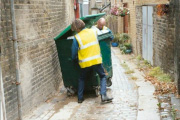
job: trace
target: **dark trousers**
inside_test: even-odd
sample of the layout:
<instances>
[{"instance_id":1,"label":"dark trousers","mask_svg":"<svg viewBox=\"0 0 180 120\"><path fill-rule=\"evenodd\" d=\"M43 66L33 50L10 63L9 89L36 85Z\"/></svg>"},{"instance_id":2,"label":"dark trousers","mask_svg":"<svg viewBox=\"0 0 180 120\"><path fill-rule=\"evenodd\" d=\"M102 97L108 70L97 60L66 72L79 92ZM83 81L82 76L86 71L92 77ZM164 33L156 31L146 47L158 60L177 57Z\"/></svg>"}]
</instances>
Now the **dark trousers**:
<instances>
[{"instance_id":1,"label":"dark trousers","mask_svg":"<svg viewBox=\"0 0 180 120\"><path fill-rule=\"evenodd\" d=\"M83 98L84 84L85 79L87 74L88 74L89 69L92 69L93 68L94 71L97 72L100 78L100 89L101 87L100 92L101 95L105 95L106 93L106 76L104 71L103 66L102 64L98 64L98 65L91 66L91 67L83 68L82 67L81 72L78 85L78 99L82 99Z\"/></svg>"}]
</instances>

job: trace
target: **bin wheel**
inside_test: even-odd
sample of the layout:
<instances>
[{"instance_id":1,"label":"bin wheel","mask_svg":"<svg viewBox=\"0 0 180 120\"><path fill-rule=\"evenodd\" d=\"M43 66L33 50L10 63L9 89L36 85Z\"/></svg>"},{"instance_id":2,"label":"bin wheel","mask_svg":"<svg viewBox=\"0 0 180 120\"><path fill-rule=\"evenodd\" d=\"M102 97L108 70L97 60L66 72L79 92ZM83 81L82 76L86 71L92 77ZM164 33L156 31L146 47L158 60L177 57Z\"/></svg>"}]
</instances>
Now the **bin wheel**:
<instances>
[{"instance_id":1,"label":"bin wheel","mask_svg":"<svg viewBox=\"0 0 180 120\"><path fill-rule=\"evenodd\" d=\"M67 87L67 95L70 96L74 95L75 93L75 92L72 87Z\"/></svg>"},{"instance_id":2,"label":"bin wheel","mask_svg":"<svg viewBox=\"0 0 180 120\"><path fill-rule=\"evenodd\" d=\"M95 90L96 97L98 97L100 95L100 91L99 87L96 87Z\"/></svg>"},{"instance_id":3,"label":"bin wheel","mask_svg":"<svg viewBox=\"0 0 180 120\"><path fill-rule=\"evenodd\" d=\"M72 96L72 93L68 91L67 90L67 95L70 96Z\"/></svg>"},{"instance_id":4,"label":"bin wheel","mask_svg":"<svg viewBox=\"0 0 180 120\"><path fill-rule=\"evenodd\" d=\"M111 78L112 79L113 78L109 77L107 80L106 84L108 84L105 86L110 87L112 84Z\"/></svg>"}]
</instances>

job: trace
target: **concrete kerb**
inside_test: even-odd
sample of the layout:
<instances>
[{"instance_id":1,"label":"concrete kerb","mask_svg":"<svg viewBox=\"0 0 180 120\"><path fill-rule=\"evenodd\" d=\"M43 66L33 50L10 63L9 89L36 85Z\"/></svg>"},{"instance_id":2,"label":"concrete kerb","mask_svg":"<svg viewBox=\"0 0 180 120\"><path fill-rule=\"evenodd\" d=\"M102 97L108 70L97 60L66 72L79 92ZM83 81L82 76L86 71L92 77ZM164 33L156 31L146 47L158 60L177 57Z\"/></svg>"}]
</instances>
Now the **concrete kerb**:
<instances>
[{"instance_id":1,"label":"concrete kerb","mask_svg":"<svg viewBox=\"0 0 180 120\"><path fill-rule=\"evenodd\" d=\"M112 48L112 50L118 57L121 63L125 63L124 62L128 65L131 70L134 70L133 76L136 76L138 79L134 81L137 86L138 90L138 109L137 120L160 120L160 115L159 110L157 105L158 103L157 97L154 95L153 94L155 91L155 87L148 81L146 82L143 76L146 76L143 73L138 70L136 65L132 62L128 60L125 61L120 52L119 48Z\"/></svg>"}]
</instances>

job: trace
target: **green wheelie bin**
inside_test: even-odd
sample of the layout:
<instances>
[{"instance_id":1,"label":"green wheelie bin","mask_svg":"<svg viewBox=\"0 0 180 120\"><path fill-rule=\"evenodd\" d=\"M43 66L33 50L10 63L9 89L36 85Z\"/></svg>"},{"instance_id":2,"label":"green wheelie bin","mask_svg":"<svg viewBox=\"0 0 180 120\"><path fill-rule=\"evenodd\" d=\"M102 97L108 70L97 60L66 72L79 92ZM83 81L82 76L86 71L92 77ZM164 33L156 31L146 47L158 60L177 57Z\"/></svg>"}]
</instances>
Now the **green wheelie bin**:
<instances>
[{"instance_id":1,"label":"green wheelie bin","mask_svg":"<svg viewBox=\"0 0 180 120\"><path fill-rule=\"evenodd\" d=\"M78 33L71 31L71 27L70 24L67 28L62 31L59 35L54 38L56 44L58 55L59 61L61 68L62 75L64 86L66 87L68 95L72 94L77 90L78 86L78 81L80 73L80 67L78 64L78 63L73 62L71 56L71 50L72 42L74 38L74 35ZM103 64L107 77L107 85L108 87L111 86L112 82L111 83L112 73L112 69L111 54L110 41L110 37L113 35L108 32L104 34L98 35L98 39L100 44L101 52L103 60ZM85 81L85 90L95 90L96 96L100 95L99 94L100 79L96 73L92 70L90 70ZM91 28L101 17L105 15L105 13L101 13L99 14L93 15L89 15L81 18L79 18L85 22L87 28Z\"/></svg>"}]
</instances>

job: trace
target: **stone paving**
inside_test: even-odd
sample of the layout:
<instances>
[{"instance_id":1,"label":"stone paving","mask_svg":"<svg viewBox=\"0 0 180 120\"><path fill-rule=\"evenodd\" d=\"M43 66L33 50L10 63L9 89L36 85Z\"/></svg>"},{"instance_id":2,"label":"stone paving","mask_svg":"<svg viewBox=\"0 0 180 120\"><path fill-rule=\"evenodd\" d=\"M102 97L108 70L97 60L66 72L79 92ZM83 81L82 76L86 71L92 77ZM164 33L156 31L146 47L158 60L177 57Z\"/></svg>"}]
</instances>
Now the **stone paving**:
<instances>
[{"instance_id":1,"label":"stone paving","mask_svg":"<svg viewBox=\"0 0 180 120\"><path fill-rule=\"evenodd\" d=\"M160 112L161 120L173 120L173 118L171 116L171 107L170 102L171 104L170 99L171 98L167 95L161 95L163 96L158 96L159 102L160 103L159 106Z\"/></svg>"},{"instance_id":2,"label":"stone paving","mask_svg":"<svg viewBox=\"0 0 180 120\"><path fill-rule=\"evenodd\" d=\"M61 93L58 94L58 95L51 99L46 103L42 105L35 110L30 114L27 116L25 116L23 120L135 120L137 119L138 105L138 97L137 88L134 82L128 80L128 78L120 64L119 58L112 52L112 58L113 74L112 83L113 83L111 87L107 88L107 91L108 95L113 97L114 98L112 102L112 103L105 104L101 104L101 101L100 96L96 97L92 95L85 95L85 100L82 104L78 104L77 101L77 97L75 96L68 97L64 88L61 89Z\"/></svg>"},{"instance_id":3,"label":"stone paving","mask_svg":"<svg viewBox=\"0 0 180 120\"><path fill-rule=\"evenodd\" d=\"M169 94L159 95L158 98L160 104L159 108L160 106L160 112L161 120L180 120L180 100L179 96L175 95L177 94L170 94L172 93Z\"/></svg>"},{"instance_id":4,"label":"stone paving","mask_svg":"<svg viewBox=\"0 0 180 120\"><path fill-rule=\"evenodd\" d=\"M138 109L137 120L160 120L160 116L159 111L157 104L158 104L157 96L154 95L155 89L155 88L151 83L151 82L145 80L144 76L146 75L141 71L138 70L138 66L136 65L137 61L134 57L133 55L125 55L120 53L119 48L113 48L112 51L119 59L121 64L122 63L128 65L128 66L131 71L132 69L134 73L128 75L128 78L131 79L134 77L138 79L132 81L137 85L138 101Z\"/></svg>"}]
</instances>

